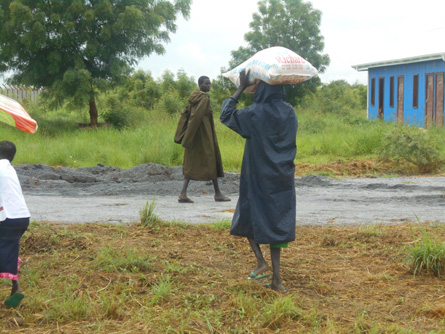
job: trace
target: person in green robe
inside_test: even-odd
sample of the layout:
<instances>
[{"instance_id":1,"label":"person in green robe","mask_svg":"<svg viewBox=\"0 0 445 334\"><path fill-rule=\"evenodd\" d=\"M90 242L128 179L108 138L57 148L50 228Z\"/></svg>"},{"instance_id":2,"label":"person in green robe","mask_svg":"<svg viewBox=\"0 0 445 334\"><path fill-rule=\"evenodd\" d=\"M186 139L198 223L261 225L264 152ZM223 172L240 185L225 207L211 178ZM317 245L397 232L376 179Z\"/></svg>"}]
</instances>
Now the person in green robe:
<instances>
[{"instance_id":1,"label":"person in green robe","mask_svg":"<svg viewBox=\"0 0 445 334\"><path fill-rule=\"evenodd\" d=\"M185 148L183 166L184 184L178 199L179 203L194 203L191 199L187 197L187 190L190 180L205 181L212 180L215 192L214 201L230 201L231 199L223 195L219 188L217 177L224 177L222 161L216 135L213 117L213 111L210 102L210 98L208 94L211 88L211 80L206 76L201 76L198 80L199 91L197 90L193 91L189 97L189 102L190 114L187 126L181 144Z\"/></svg>"}]
</instances>

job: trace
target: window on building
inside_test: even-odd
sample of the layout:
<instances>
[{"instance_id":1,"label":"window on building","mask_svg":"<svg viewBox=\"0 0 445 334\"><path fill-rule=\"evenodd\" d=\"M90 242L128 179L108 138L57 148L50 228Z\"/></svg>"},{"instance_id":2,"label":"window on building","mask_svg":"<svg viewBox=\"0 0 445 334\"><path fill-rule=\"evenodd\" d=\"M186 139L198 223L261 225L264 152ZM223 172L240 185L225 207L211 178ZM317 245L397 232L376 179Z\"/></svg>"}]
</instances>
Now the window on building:
<instances>
[{"instance_id":1,"label":"window on building","mask_svg":"<svg viewBox=\"0 0 445 334\"><path fill-rule=\"evenodd\" d=\"M413 108L418 108L418 100L419 82L419 74L418 76L417 74L413 76Z\"/></svg>"},{"instance_id":2,"label":"window on building","mask_svg":"<svg viewBox=\"0 0 445 334\"><path fill-rule=\"evenodd\" d=\"M394 88L394 76L391 76L390 79L390 100L389 98L390 107L394 108L394 99L395 95Z\"/></svg>"},{"instance_id":3,"label":"window on building","mask_svg":"<svg viewBox=\"0 0 445 334\"><path fill-rule=\"evenodd\" d=\"M372 78L371 81L371 106L374 107L375 105L375 78Z\"/></svg>"}]
</instances>

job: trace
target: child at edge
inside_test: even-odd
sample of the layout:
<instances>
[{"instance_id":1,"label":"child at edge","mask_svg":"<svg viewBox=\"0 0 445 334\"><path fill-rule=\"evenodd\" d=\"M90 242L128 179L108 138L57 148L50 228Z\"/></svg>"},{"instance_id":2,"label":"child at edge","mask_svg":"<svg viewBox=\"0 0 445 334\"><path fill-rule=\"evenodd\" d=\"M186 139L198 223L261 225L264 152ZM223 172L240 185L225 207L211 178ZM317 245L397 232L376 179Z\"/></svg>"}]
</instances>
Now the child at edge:
<instances>
[{"instance_id":1,"label":"child at edge","mask_svg":"<svg viewBox=\"0 0 445 334\"><path fill-rule=\"evenodd\" d=\"M11 293L4 303L8 308L16 308L24 297L18 279L18 265L21 261L19 257L19 241L22 236L29 226L30 216L15 169L12 167L11 163L16 153L16 146L10 141L0 141L0 278L6 278L12 280L12 286Z\"/></svg>"}]
</instances>

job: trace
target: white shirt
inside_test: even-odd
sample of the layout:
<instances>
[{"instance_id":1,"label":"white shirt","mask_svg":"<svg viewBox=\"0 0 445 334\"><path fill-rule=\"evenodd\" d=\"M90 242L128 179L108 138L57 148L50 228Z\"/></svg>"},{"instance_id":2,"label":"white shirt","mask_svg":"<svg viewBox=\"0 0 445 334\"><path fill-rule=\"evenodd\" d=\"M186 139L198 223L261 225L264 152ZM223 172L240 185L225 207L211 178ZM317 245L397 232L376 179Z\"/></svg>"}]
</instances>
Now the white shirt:
<instances>
[{"instance_id":1,"label":"white shirt","mask_svg":"<svg viewBox=\"0 0 445 334\"><path fill-rule=\"evenodd\" d=\"M31 217L27 207L17 175L15 170L7 159L1 159L0 162L0 221L3 221L7 218L13 219L16 218L24 218Z\"/></svg>"}]
</instances>

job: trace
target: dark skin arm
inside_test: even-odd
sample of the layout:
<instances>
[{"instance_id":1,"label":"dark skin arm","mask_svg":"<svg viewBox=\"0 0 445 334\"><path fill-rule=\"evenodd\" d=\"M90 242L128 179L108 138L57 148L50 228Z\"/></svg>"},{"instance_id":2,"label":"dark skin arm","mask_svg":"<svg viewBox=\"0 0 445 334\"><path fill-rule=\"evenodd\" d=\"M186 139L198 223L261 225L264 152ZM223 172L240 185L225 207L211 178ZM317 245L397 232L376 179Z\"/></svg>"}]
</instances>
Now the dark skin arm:
<instances>
[{"instance_id":1,"label":"dark skin arm","mask_svg":"<svg viewBox=\"0 0 445 334\"><path fill-rule=\"evenodd\" d=\"M249 84L249 79L248 81L250 70L246 73L244 68L240 73L240 84L235 92L232 96L232 98L238 101L239 99L239 98L243 92L248 86Z\"/></svg>"}]
</instances>

